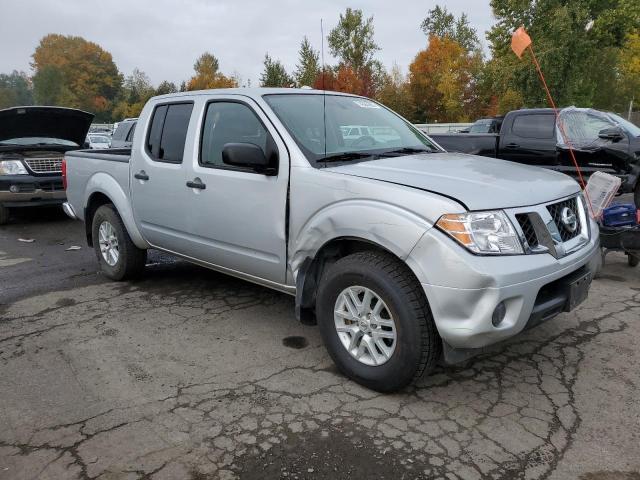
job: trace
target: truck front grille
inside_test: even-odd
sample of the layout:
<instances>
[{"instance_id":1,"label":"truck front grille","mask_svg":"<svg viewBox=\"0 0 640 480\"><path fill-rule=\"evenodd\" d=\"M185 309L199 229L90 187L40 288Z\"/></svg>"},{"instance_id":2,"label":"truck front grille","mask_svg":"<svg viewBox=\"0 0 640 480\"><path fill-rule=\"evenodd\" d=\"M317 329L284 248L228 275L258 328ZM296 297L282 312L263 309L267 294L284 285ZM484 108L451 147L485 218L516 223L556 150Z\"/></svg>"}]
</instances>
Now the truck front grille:
<instances>
[{"instance_id":1,"label":"truck front grille","mask_svg":"<svg viewBox=\"0 0 640 480\"><path fill-rule=\"evenodd\" d=\"M564 200L546 205L537 206L526 209L522 208L514 212L514 218L520 228L520 235L527 248L527 253L539 253L550 252L555 258L560 258L574 251L589 240L588 221L585 225L586 213L581 201L575 196ZM575 223L566 220L573 220L575 215Z\"/></svg>"},{"instance_id":2,"label":"truck front grille","mask_svg":"<svg viewBox=\"0 0 640 480\"><path fill-rule=\"evenodd\" d=\"M565 208L569 208L574 215L578 216L577 201L575 197L547 206L547 208L557 228L563 242L566 242L578 236L581 230L578 218L578 226L573 232L568 228L562 220L562 213Z\"/></svg>"},{"instance_id":3,"label":"truck front grille","mask_svg":"<svg viewBox=\"0 0 640 480\"><path fill-rule=\"evenodd\" d=\"M28 167L32 172L37 173L61 173L62 157L41 157L37 158L26 158L24 159Z\"/></svg>"}]
</instances>

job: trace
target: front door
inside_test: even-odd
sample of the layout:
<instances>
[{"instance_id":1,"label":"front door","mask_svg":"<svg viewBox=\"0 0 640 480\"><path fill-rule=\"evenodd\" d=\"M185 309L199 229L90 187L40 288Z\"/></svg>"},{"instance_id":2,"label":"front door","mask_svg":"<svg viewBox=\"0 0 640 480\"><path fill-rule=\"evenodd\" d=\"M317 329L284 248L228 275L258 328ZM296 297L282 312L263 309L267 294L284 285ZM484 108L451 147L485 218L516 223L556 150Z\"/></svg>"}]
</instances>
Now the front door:
<instances>
[{"instance_id":1,"label":"front door","mask_svg":"<svg viewBox=\"0 0 640 480\"><path fill-rule=\"evenodd\" d=\"M195 257L206 262L276 283L285 283L286 261L286 210L289 169L289 159L285 145L265 115L252 100L219 99L206 103L200 135L200 147L189 162L189 206L185 229L190 233L191 250ZM272 163L267 172L224 164L221 151L228 143L251 143L260 147Z\"/></svg>"}]
</instances>

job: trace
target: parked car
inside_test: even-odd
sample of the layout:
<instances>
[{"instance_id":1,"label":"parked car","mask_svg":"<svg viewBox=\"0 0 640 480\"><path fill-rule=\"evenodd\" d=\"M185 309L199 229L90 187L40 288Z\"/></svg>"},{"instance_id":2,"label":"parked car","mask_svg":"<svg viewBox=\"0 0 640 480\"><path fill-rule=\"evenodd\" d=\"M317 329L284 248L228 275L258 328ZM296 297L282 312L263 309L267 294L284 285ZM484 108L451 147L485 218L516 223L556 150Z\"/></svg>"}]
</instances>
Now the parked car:
<instances>
[{"instance_id":1,"label":"parked car","mask_svg":"<svg viewBox=\"0 0 640 480\"><path fill-rule=\"evenodd\" d=\"M459 152L498 158L559 171L577 178L577 173L569 152L556 127L556 119L553 109L527 109L509 112L505 117L498 134L434 134L429 136L448 151ZM562 110L561 115L566 116L567 131L576 154L576 158L586 180L594 171L603 171L619 177L622 181L620 193L634 193L635 203L640 209L640 128L616 115L589 109L568 108Z\"/></svg>"},{"instance_id":2,"label":"parked car","mask_svg":"<svg viewBox=\"0 0 640 480\"><path fill-rule=\"evenodd\" d=\"M111 148L131 148L132 144L137 121L137 119L126 119L116 125L111 141Z\"/></svg>"},{"instance_id":3,"label":"parked car","mask_svg":"<svg viewBox=\"0 0 640 480\"><path fill-rule=\"evenodd\" d=\"M0 224L5 224L9 219L10 209L20 207L62 204L66 198L62 183L61 166L63 154L68 151L81 148L93 117L92 114L78 110L58 107L39 107L27 106L0 110Z\"/></svg>"},{"instance_id":4,"label":"parked car","mask_svg":"<svg viewBox=\"0 0 640 480\"><path fill-rule=\"evenodd\" d=\"M117 281L132 277L144 270L147 250L154 247L187 260L295 296L295 314L304 323L318 323L328 351L341 371L363 385L381 391L398 390L440 362L455 363L577 305L586 298L591 278L600 258L597 225L590 219L578 183L563 174L502 161L444 152L413 126L377 102L351 95L302 89L233 89L171 94L150 99L142 111L131 151L118 150L69 152L66 156L67 215L85 221L87 238L106 276ZM348 146L344 126L384 127L389 140L369 147Z\"/></svg>"},{"instance_id":5,"label":"parked car","mask_svg":"<svg viewBox=\"0 0 640 480\"><path fill-rule=\"evenodd\" d=\"M111 147L111 140L108 136L104 135L94 134L88 134L86 140L87 145L91 149L106 149Z\"/></svg>"}]
</instances>

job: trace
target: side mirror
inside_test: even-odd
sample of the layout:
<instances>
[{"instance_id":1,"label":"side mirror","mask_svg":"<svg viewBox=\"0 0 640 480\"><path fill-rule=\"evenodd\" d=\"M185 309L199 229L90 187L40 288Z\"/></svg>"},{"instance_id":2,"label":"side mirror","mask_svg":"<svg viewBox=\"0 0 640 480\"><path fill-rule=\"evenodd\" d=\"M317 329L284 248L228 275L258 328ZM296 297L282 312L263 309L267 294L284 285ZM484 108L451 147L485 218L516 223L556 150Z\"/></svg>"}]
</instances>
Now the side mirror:
<instances>
[{"instance_id":1,"label":"side mirror","mask_svg":"<svg viewBox=\"0 0 640 480\"><path fill-rule=\"evenodd\" d=\"M271 168L269 160L259 146L251 143L228 143L224 145L222 152L222 158L224 163L229 165L254 169L259 172L269 175L275 174L275 169Z\"/></svg>"},{"instance_id":2,"label":"side mirror","mask_svg":"<svg viewBox=\"0 0 640 480\"><path fill-rule=\"evenodd\" d=\"M611 128L606 128L600 131L598 135L600 139L609 140L613 142L619 141L625 138L623 130L619 127L609 127Z\"/></svg>"}]
</instances>

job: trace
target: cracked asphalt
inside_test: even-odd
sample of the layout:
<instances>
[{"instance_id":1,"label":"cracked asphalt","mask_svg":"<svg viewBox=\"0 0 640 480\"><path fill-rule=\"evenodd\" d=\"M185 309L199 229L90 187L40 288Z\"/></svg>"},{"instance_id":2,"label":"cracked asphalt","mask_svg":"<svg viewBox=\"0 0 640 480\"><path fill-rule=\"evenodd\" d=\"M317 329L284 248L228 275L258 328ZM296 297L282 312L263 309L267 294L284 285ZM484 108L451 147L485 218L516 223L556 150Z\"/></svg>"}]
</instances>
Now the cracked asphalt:
<instances>
[{"instance_id":1,"label":"cracked asphalt","mask_svg":"<svg viewBox=\"0 0 640 480\"><path fill-rule=\"evenodd\" d=\"M624 255L610 254L602 278L594 281L589 299L577 311L562 315L459 367L441 369L403 392L385 396L365 389L339 375L325 351L316 328L299 325L294 317L293 298L154 253L144 278L134 283L111 283L98 273L93 251L86 247L81 224L66 219L57 211L26 211L0 230L0 479L254 479L379 478L640 480L640 270L627 267ZM65 251L71 245L82 245L82 250Z\"/></svg>"}]
</instances>

